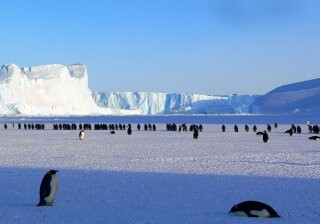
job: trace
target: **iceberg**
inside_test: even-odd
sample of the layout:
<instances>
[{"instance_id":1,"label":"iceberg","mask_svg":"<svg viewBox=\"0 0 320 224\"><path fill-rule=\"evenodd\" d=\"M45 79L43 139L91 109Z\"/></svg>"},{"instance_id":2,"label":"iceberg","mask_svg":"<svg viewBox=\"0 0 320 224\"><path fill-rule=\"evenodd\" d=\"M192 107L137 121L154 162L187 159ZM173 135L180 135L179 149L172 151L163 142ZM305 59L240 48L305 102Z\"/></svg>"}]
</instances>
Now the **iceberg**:
<instances>
[{"instance_id":1,"label":"iceberg","mask_svg":"<svg viewBox=\"0 0 320 224\"><path fill-rule=\"evenodd\" d=\"M1 66L0 73L0 113L3 115L17 115L46 116L53 115L57 116L76 115L90 115L113 114L134 114L138 112L134 111L124 111L98 107L92 98L90 89L88 87L88 76L86 66L79 64L75 64L68 66L56 64L19 68L19 66L14 64L9 64Z\"/></svg>"}]
</instances>

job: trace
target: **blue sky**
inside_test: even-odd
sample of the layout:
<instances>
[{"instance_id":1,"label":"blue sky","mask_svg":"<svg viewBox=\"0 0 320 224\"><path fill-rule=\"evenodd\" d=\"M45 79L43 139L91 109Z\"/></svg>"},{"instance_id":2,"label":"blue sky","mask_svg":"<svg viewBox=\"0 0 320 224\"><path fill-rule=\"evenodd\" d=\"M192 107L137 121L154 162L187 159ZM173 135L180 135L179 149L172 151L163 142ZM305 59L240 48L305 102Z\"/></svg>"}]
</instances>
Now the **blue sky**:
<instances>
[{"instance_id":1,"label":"blue sky","mask_svg":"<svg viewBox=\"0 0 320 224\"><path fill-rule=\"evenodd\" d=\"M56 63L64 64L83 63L88 67L90 89L96 91L146 91L214 94L263 94L280 85L320 77L320 1L304 0L179 0L104 0L37 0L20 1L16 0L1 2L0 25L1 30L0 53L0 64L17 63L20 67Z\"/></svg>"}]
</instances>

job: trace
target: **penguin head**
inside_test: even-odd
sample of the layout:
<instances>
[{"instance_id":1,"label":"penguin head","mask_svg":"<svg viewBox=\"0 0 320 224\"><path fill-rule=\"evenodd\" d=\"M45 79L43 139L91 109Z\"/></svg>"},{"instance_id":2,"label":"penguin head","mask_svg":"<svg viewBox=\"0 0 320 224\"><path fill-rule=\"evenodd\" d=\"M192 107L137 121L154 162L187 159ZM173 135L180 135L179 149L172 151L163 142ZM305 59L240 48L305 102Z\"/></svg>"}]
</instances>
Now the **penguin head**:
<instances>
[{"instance_id":1,"label":"penguin head","mask_svg":"<svg viewBox=\"0 0 320 224\"><path fill-rule=\"evenodd\" d=\"M239 208L238 207L240 206L236 205L234 206L230 209L229 213L232 213L238 211Z\"/></svg>"},{"instance_id":2,"label":"penguin head","mask_svg":"<svg viewBox=\"0 0 320 224\"><path fill-rule=\"evenodd\" d=\"M50 170L48 173L51 175L55 174L59 171L55 170Z\"/></svg>"},{"instance_id":3,"label":"penguin head","mask_svg":"<svg viewBox=\"0 0 320 224\"><path fill-rule=\"evenodd\" d=\"M229 212L230 213L238 212L240 209L239 205L236 205L232 206L232 207Z\"/></svg>"}]
</instances>

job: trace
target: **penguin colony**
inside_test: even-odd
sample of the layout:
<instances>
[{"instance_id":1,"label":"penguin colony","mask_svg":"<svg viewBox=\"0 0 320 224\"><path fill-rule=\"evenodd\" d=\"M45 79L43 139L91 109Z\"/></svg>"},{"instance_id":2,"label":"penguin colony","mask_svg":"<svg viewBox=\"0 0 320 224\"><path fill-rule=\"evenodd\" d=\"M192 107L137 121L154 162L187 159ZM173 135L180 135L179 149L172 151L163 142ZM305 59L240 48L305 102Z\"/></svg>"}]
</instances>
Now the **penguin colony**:
<instances>
[{"instance_id":1,"label":"penguin colony","mask_svg":"<svg viewBox=\"0 0 320 224\"><path fill-rule=\"evenodd\" d=\"M251 217L276 218L281 216L270 206L262 202L256 201L245 201L235 205L230 209L229 213L240 216ZM57 170L49 170L44 176L40 184L39 197L39 202L36 206L51 206L53 203L58 190L59 183L58 181ZM126 125L122 124L94 124L94 130L110 130L112 135L117 130L127 130L128 135L132 135L132 128L131 124ZM173 123L174 124L167 124L166 127L167 131L175 131L184 132L188 131L188 128L186 124L177 125ZM271 125L267 123L266 130L257 132L257 127L255 124L252 129L258 135L262 135L264 143L268 142L269 137L267 132L271 132ZM77 124L53 124L53 130L77 130ZM18 123L17 127L27 129L44 130L45 128L44 124L22 124ZM193 124L189 127L189 131L193 132L193 138L198 140L199 132L203 132L203 126ZM79 124L79 138L80 140L84 139L84 130L91 130L92 128L91 124ZM284 132L289 134L290 136L301 133L301 127L292 124L290 128ZM308 125L308 132L317 134L320 132L318 125ZM144 124L144 131L156 131L156 127L155 124ZM308 138L311 140L320 141L320 136L315 135ZM249 132L250 130L249 126L245 124L245 132ZM237 125L234 125L234 132L238 132L239 130ZM222 132L226 132L226 126L222 124ZM137 123L137 130L141 131L141 125ZM8 125L4 123L4 129L8 129ZM274 123L274 128L278 128L278 124ZM14 122L12 126L14 129Z\"/></svg>"}]
</instances>

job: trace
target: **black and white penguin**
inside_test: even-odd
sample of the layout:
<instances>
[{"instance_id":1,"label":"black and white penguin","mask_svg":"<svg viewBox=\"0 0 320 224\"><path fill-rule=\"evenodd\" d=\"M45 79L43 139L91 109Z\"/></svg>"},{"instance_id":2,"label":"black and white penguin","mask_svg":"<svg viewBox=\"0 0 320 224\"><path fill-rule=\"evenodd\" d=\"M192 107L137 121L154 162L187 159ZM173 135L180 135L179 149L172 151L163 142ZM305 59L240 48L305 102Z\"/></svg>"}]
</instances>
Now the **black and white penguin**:
<instances>
[{"instance_id":1,"label":"black and white penguin","mask_svg":"<svg viewBox=\"0 0 320 224\"><path fill-rule=\"evenodd\" d=\"M263 134L263 142L267 143L267 142L269 139L269 137L266 131L264 131Z\"/></svg>"},{"instance_id":2,"label":"black and white penguin","mask_svg":"<svg viewBox=\"0 0 320 224\"><path fill-rule=\"evenodd\" d=\"M236 125L234 125L234 131L237 132L238 132L238 126Z\"/></svg>"},{"instance_id":3,"label":"black and white penguin","mask_svg":"<svg viewBox=\"0 0 320 224\"><path fill-rule=\"evenodd\" d=\"M197 128L194 129L193 137L194 139L198 139L199 133L199 132Z\"/></svg>"},{"instance_id":4,"label":"black and white penguin","mask_svg":"<svg viewBox=\"0 0 320 224\"><path fill-rule=\"evenodd\" d=\"M111 133L109 134L115 134L115 131L113 130L109 132Z\"/></svg>"},{"instance_id":5,"label":"black and white penguin","mask_svg":"<svg viewBox=\"0 0 320 224\"><path fill-rule=\"evenodd\" d=\"M267 131L270 132L271 132L271 128L272 129L270 124L267 124Z\"/></svg>"},{"instance_id":6,"label":"black and white penguin","mask_svg":"<svg viewBox=\"0 0 320 224\"><path fill-rule=\"evenodd\" d=\"M278 128L278 123L276 121L274 124L274 128Z\"/></svg>"},{"instance_id":7,"label":"black and white penguin","mask_svg":"<svg viewBox=\"0 0 320 224\"><path fill-rule=\"evenodd\" d=\"M129 135L133 134L132 133L132 131L131 126L128 126L127 133Z\"/></svg>"},{"instance_id":8,"label":"black and white penguin","mask_svg":"<svg viewBox=\"0 0 320 224\"><path fill-rule=\"evenodd\" d=\"M253 132L257 132L257 126L255 124L253 127Z\"/></svg>"},{"instance_id":9,"label":"black and white penguin","mask_svg":"<svg viewBox=\"0 0 320 224\"><path fill-rule=\"evenodd\" d=\"M300 134L301 134L302 131L300 126L298 124L297 129L297 133Z\"/></svg>"},{"instance_id":10,"label":"black and white penguin","mask_svg":"<svg viewBox=\"0 0 320 224\"><path fill-rule=\"evenodd\" d=\"M294 133L294 131L292 127L291 128L285 131L285 133L289 133L291 137Z\"/></svg>"},{"instance_id":11,"label":"black and white penguin","mask_svg":"<svg viewBox=\"0 0 320 224\"><path fill-rule=\"evenodd\" d=\"M313 140L320 141L320 136L312 136L308 138L311 140Z\"/></svg>"},{"instance_id":12,"label":"black and white penguin","mask_svg":"<svg viewBox=\"0 0 320 224\"><path fill-rule=\"evenodd\" d=\"M82 140L83 140L85 135L84 134L84 130L81 130L79 133L79 139Z\"/></svg>"},{"instance_id":13,"label":"black and white penguin","mask_svg":"<svg viewBox=\"0 0 320 224\"><path fill-rule=\"evenodd\" d=\"M222 126L222 132L225 132L226 130L226 128L224 124Z\"/></svg>"},{"instance_id":14,"label":"black and white penguin","mask_svg":"<svg viewBox=\"0 0 320 224\"><path fill-rule=\"evenodd\" d=\"M53 170L49 170L44 176L41 183L40 188L40 200L37 206L50 206L54 202L55 196L58 190L58 176L55 174L59 171Z\"/></svg>"},{"instance_id":15,"label":"black and white penguin","mask_svg":"<svg viewBox=\"0 0 320 224\"><path fill-rule=\"evenodd\" d=\"M229 212L230 213L232 213L238 216L251 217L256 217L271 218L280 217L276 211L270 206L264 203L256 201L244 201L244 202L234 205Z\"/></svg>"}]
</instances>

